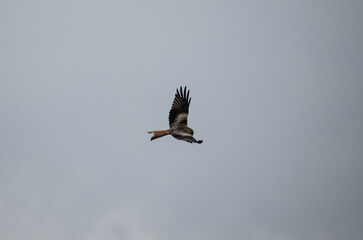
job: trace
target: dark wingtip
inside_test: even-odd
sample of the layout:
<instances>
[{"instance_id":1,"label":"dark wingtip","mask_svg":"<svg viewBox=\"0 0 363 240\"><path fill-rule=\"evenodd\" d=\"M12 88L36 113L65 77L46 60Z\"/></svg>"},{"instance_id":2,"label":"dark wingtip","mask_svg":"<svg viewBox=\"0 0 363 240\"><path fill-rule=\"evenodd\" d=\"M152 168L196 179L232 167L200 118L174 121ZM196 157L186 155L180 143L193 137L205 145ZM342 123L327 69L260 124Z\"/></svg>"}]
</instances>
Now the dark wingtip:
<instances>
[{"instance_id":1,"label":"dark wingtip","mask_svg":"<svg viewBox=\"0 0 363 240\"><path fill-rule=\"evenodd\" d=\"M182 86L180 86L180 87L176 89L176 95L180 96L182 98L187 98L188 100L189 96L189 91L191 91L187 89L187 86L184 86L184 90Z\"/></svg>"},{"instance_id":2,"label":"dark wingtip","mask_svg":"<svg viewBox=\"0 0 363 240\"><path fill-rule=\"evenodd\" d=\"M200 144L204 141L202 140L198 140L197 143Z\"/></svg>"}]
</instances>

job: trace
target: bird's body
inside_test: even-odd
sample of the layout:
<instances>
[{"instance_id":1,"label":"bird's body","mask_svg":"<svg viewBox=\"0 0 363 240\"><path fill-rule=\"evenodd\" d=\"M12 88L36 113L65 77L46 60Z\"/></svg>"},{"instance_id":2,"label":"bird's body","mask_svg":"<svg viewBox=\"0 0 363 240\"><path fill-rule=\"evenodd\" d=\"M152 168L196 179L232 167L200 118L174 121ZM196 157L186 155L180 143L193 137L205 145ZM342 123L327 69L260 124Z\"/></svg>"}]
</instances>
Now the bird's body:
<instances>
[{"instance_id":1,"label":"bird's body","mask_svg":"<svg viewBox=\"0 0 363 240\"><path fill-rule=\"evenodd\" d=\"M153 140L158 138L164 136L171 134L174 138L188 142L193 143L199 143L199 144L203 142L203 140L197 140L193 137L194 133L193 129L192 129L187 126L187 122L189 110L189 107L191 99L189 96L189 89L188 92L185 86L184 91L180 86L180 92L177 88L176 92L172 107L169 113L169 124L170 128L167 130L151 131L148 133L154 133L150 140Z\"/></svg>"}]
</instances>

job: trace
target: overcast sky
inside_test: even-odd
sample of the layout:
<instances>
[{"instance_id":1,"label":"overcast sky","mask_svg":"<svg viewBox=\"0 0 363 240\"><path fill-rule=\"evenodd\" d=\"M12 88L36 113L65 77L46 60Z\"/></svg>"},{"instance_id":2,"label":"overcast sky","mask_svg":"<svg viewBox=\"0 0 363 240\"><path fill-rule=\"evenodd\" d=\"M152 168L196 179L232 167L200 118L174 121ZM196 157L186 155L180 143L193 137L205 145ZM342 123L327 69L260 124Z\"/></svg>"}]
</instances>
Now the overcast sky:
<instances>
[{"instance_id":1,"label":"overcast sky","mask_svg":"<svg viewBox=\"0 0 363 240\"><path fill-rule=\"evenodd\" d=\"M133 1L111 0L93 1L1 0L0 8L0 238L8 240L58 240L69 239L90 240L113 239L132 240L308 240L363 240L363 1ZM168 115L176 87L188 85L192 99L188 125L194 129L196 139L204 139L203 144L189 144L168 136L151 142L147 131L168 129Z\"/></svg>"}]
</instances>

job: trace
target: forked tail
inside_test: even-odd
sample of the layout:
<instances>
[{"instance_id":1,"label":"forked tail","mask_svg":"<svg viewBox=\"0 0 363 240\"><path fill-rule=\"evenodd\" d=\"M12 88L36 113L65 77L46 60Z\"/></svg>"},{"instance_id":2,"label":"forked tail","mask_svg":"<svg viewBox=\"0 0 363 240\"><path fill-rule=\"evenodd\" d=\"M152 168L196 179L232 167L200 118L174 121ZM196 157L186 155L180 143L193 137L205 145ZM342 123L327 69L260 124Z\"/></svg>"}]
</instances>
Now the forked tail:
<instances>
[{"instance_id":1,"label":"forked tail","mask_svg":"<svg viewBox=\"0 0 363 240\"><path fill-rule=\"evenodd\" d=\"M147 132L151 134L152 132L153 134L153 135L150 140L151 141L158 138L165 136L170 134L170 129L166 130L152 131Z\"/></svg>"}]
</instances>

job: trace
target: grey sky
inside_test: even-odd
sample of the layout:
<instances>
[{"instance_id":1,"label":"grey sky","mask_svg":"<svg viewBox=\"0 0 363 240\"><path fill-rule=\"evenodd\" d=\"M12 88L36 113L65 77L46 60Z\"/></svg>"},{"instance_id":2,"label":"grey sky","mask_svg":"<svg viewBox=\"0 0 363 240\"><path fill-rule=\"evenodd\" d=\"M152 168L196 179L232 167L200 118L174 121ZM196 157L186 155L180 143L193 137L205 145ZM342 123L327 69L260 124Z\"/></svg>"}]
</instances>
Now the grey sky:
<instances>
[{"instance_id":1,"label":"grey sky","mask_svg":"<svg viewBox=\"0 0 363 240\"><path fill-rule=\"evenodd\" d=\"M86 240L107 239L142 240L179 239L314 240L363 239L363 47L363 1L44 1L19 1L0 1L0 239L77 239ZM201 145L193 145L167 137L150 142L147 131L168 128L168 114L176 87L187 85L191 90L191 100L189 124L195 131L195 138L205 140Z\"/></svg>"}]
</instances>

